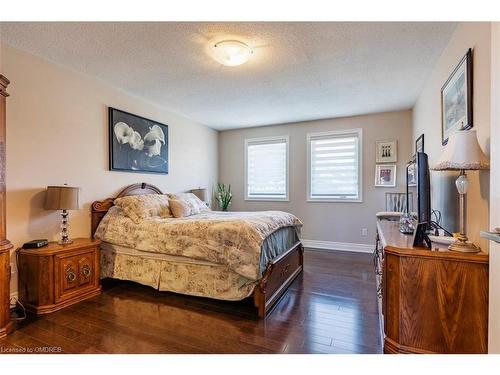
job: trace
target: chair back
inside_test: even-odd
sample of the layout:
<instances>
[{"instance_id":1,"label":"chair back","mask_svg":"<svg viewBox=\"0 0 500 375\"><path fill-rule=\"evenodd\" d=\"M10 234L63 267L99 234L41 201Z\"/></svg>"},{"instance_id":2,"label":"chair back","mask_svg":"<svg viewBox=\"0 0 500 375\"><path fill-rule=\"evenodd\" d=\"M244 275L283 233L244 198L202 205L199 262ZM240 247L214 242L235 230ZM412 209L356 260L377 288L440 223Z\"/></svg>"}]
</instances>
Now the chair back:
<instances>
[{"instance_id":1,"label":"chair back","mask_svg":"<svg viewBox=\"0 0 500 375\"><path fill-rule=\"evenodd\" d=\"M407 205L406 193L385 193L385 210L389 212L406 212L406 203ZM409 212L413 212L413 193L409 193Z\"/></svg>"}]
</instances>

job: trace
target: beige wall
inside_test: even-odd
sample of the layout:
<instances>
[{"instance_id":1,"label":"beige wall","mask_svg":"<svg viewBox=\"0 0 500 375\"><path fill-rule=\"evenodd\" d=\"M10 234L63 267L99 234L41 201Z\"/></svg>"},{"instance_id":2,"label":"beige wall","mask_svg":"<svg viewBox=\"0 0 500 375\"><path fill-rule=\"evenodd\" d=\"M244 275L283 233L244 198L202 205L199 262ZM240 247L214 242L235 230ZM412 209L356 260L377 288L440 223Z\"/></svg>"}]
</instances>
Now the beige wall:
<instances>
[{"instance_id":1,"label":"beige wall","mask_svg":"<svg viewBox=\"0 0 500 375\"><path fill-rule=\"evenodd\" d=\"M500 117L500 22L496 22L492 24L491 48L492 61L491 70L491 144L496 146L491 148L490 195L490 228L500 227ZM500 244L492 242L490 245L490 268L489 301L490 314L489 323L489 352L500 354Z\"/></svg>"},{"instance_id":2,"label":"beige wall","mask_svg":"<svg viewBox=\"0 0 500 375\"><path fill-rule=\"evenodd\" d=\"M220 181L232 185L234 196L231 210L257 210L276 209L292 212L304 222L303 239L338 242L373 244L375 233L375 213L385 208L385 192L399 192L405 190L405 163L412 151L411 139L411 110L345 118L331 119L219 132L219 163ZM344 203L306 202L307 171L306 140L306 133L355 128L363 128L363 203ZM290 188L290 202L257 202L244 200L244 140L248 138L289 134L290 138ZM375 140L398 139L398 176L396 188L374 188L375 164ZM368 228L368 234L365 238L361 236L361 228Z\"/></svg>"},{"instance_id":3,"label":"beige wall","mask_svg":"<svg viewBox=\"0 0 500 375\"><path fill-rule=\"evenodd\" d=\"M441 56L433 72L426 82L420 95L413 109L413 140L421 134L425 134L425 150L428 154L431 166L437 162L444 148L441 144L441 122L440 89L469 48L473 48L473 115L474 127L477 131L479 141L484 151L489 155L490 143L490 59L491 53L490 23L460 23ZM488 243L479 237L479 231L488 228L489 171L467 173L471 184L468 196L468 235L474 241L480 243L483 249L487 249ZM457 173L437 172L431 172L432 198L432 207L442 211L444 226L456 232L458 223L458 197L454 183Z\"/></svg>"},{"instance_id":4,"label":"beige wall","mask_svg":"<svg viewBox=\"0 0 500 375\"><path fill-rule=\"evenodd\" d=\"M217 179L217 132L207 127L192 122L85 75L79 74L26 53L1 45L2 72L10 81L7 115L7 234L11 242L17 247L29 239L42 238L57 239L60 216L57 212L43 211L44 190L47 185L67 183L81 188L82 209L70 213L70 232L73 237L90 235L89 205L92 201L112 196L128 184L145 181L156 185L166 191L178 192L201 186L212 187ZM107 106L119 108L169 125L169 175L161 175L115 172L108 171L108 145ZM17 290L16 280L14 276L11 288Z\"/></svg>"}]
</instances>

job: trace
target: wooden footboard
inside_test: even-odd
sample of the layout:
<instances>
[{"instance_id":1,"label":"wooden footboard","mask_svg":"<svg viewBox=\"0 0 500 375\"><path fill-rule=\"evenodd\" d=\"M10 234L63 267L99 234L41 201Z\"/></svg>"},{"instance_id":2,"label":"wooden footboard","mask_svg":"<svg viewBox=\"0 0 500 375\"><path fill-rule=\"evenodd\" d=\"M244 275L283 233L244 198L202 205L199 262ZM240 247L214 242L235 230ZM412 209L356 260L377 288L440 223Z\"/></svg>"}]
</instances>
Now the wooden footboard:
<instances>
[{"instance_id":1,"label":"wooden footboard","mask_svg":"<svg viewBox=\"0 0 500 375\"><path fill-rule=\"evenodd\" d=\"M294 280L303 271L303 247L301 242L297 242L287 251L270 262L267 267L262 279L256 287L253 294L254 303L258 310L258 314L260 318L264 318L280 299Z\"/></svg>"}]
</instances>

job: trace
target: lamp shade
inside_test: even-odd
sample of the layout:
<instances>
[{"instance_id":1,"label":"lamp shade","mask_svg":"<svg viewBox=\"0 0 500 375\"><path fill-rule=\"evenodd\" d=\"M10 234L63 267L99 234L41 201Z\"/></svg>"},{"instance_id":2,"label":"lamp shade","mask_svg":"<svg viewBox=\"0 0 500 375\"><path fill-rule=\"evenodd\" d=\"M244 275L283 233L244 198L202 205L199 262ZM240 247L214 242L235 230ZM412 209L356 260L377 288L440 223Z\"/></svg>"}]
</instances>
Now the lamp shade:
<instances>
[{"instance_id":1,"label":"lamp shade","mask_svg":"<svg viewBox=\"0 0 500 375\"><path fill-rule=\"evenodd\" d=\"M64 186L48 186L46 194L45 207L46 210L75 210L80 208L79 201L79 192L80 188L76 187Z\"/></svg>"},{"instance_id":2,"label":"lamp shade","mask_svg":"<svg viewBox=\"0 0 500 375\"><path fill-rule=\"evenodd\" d=\"M489 169L489 160L483 152L478 142L475 130L466 131L464 130L456 132L450 136L449 141L437 165L432 168L434 170L482 170Z\"/></svg>"},{"instance_id":3,"label":"lamp shade","mask_svg":"<svg viewBox=\"0 0 500 375\"><path fill-rule=\"evenodd\" d=\"M197 189L192 189L191 192L192 193L200 199L201 201L206 202L207 200L208 195L207 190L206 188L199 188Z\"/></svg>"}]
</instances>

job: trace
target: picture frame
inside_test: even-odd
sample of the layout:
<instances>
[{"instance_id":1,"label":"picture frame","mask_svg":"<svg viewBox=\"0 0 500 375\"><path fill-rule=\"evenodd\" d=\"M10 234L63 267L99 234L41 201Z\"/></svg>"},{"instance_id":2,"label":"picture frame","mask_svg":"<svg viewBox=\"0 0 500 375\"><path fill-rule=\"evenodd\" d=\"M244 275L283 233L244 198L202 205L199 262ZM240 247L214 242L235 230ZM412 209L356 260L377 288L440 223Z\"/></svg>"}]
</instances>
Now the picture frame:
<instances>
[{"instance_id":1,"label":"picture frame","mask_svg":"<svg viewBox=\"0 0 500 375\"><path fill-rule=\"evenodd\" d=\"M415 153L420 152L424 152L424 134L421 134L417 139L415 142Z\"/></svg>"},{"instance_id":2,"label":"picture frame","mask_svg":"<svg viewBox=\"0 0 500 375\"><path fill-rule=\"evenodd\" d=\"M127 112L115 108L109 107L108 112L109 146L109 169L113 171L117 171L141 173L168 174L169 157L168 132L168 125Z\"/></svg>"},{"instance_id":3,"label":"picture frame","mask_svg":"<svg viewBox=\"0 0 500 375\"><path fill-rule=\"evenodd\" d=\"M381 141L376 141L376 163L393 163L397 162L397 140L383 140Z\"/></svg>"},{"instance_id":4,"label":"picture frame","mask_svg":"<svg viewBox=\"0 0 500 375\"><path fill-rule=\"evenodd\" d=\"M397 168L396 164L377 164L375 167L375 187L396 187L396 176Z\"/></svg>"},{"instance_id":5,"label":"picture frame","mask_svg":"<svg viewBox=\"0 0 500 375\"><path fill-rule=\"evenodd\" d=\"M472 97L473 93L472 60L472 50L470 48L453 71L441 89L441 115L442 145L446 145L450 135L459 130L467 130L473 128L473 102Z\"/></svg>"},{"instance_id":6,"label":"picture frame","mask_svg":"<svg viewBox=\"0 0 500 375\"><path fill-rule=\"evenodd\" d=\"M417 186L416 166L415 159L412 159L411 161L407 163L406 169L407 177L407 186L409 187L413 187Z\"/></svg>"}]
</instances>

